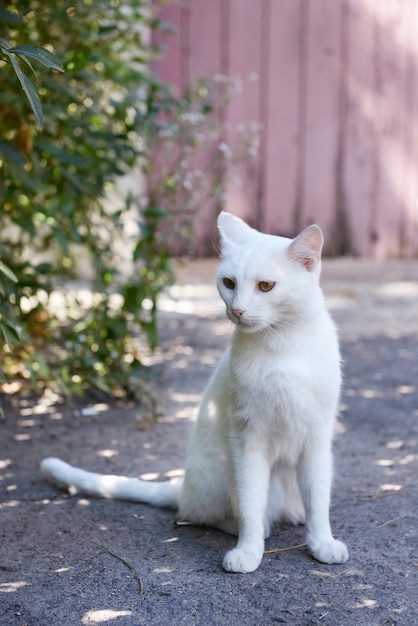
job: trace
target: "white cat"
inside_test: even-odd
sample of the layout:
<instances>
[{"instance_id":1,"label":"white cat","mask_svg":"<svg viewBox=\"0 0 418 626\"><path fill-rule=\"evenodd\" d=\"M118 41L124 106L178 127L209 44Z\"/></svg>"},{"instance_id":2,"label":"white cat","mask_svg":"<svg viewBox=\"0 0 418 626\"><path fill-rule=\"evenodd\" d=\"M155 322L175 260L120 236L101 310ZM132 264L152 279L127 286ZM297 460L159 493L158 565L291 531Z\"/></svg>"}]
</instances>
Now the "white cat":
<instances>
[{"instance_id":1,"label":"white cat","mask_svg":"<svg viewBox=\"0 0 418 626\"><path fill-rule=\"evenodd\" d=\"M205 393L187 452L184 478L158 483L83 471L54 458L43 460L41 468L47 477L74 490L99 496L145 502L154 505L178 508L181 519L197 524L212 526L238 535L238 544L224 557L223 568L231 572L252 572L260 565L264 551L264 539L269 535L273 522L283 519L296 523L306 521L308 546L314 558L325 563L344 563L348 557L347 546L332 537L329 520L329 511L332 465L331 445L340 387L340 358L335 327L325 307L319 281L323 236L318 226L310 226L294 240L263 234L251 228L236 216L222 212L218 219L222 251L217 277L218 290L226 306L227 317L236 325L232 344L219 363Z\"/></svg>"}]
</instances>

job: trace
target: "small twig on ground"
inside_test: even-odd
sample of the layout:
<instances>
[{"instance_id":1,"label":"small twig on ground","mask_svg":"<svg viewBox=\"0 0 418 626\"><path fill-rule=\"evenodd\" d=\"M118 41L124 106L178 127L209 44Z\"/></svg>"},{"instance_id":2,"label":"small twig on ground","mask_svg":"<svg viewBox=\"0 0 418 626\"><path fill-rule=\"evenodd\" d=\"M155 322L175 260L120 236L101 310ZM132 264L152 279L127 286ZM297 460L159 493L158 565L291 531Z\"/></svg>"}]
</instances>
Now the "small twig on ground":
<instances>
[{"instance_id":1,"label":"small twig on ground","mask_svg":"<svg viewBox=\"0 0 418 626\"><path fill-rule=\"evenodd\" d=\"M388 492L383 492L379 490L375 493L376 494L370 495L362 494L361 496L365 502L371 501L375 499L382 498L399 494L401 490L395 490Z\"/></svg>"},{"instance_id":2,"label":"small twig on ground","mask_svg":"<svg viewBox=\"0 0 418 626\"><path fill-rule=\"evenodd\" d=\"M144 592L142 579L138 571L134 567L134 566L123 558L99 543L91 539L81 536L82 539L91 543L98 547L105 552L106 552L111 556L121 562L131 571L138 582L139 586L139 592L142 596Z\"/></svg>"},{"instance_id":3,"label":"small twig on ground","mask_svg":"<svg viewBox=\"0 0 418 626\"><path fill-rule=\"evenodd\" d=\"M108 554L117 559L125 565L133 574L137 580L139 585L139 591L140 595L143 595L143 586L142 579L140 575L131 563L130 563L115 553L114 553L110 550L106 548L102 547L102 549L108 553Z\"/></svg>"},{"instance_id":4,"label":"small twig on ground","mask_svg":"<svg viewBox=\"0 0 418 626\"><path fill-rule=\"evenodd\" d=\"M306 543L302 543L294 546L287 547L274 549L266 550L265 549L264 554L270 554L275 553L292 550L298 549L304 547L308 546L307 545Z\"/></svg>"},{"instance_id":5,"label":"small twig on ground","mask_svg":"<svg viewBox=\"0 0 418 626\"><path fill-rule=\"evenodd\" d=\"M352 569L350 568L346 568L346 569L334 575L333 577L336 578L340 577L352 571Z\"/></svg>"},{"instance_id":6,"label":"small twig on ground","mask_svg":"<svg viewBox=\"0 0 418 626\"><path fill-rule=\"evenodd\" d=\"M394 518L390 520L389 520L382 524L376 526L377 529L380 529L393 523L401 519L401 516L399 516Z\"/></svg>"}]
</instances>

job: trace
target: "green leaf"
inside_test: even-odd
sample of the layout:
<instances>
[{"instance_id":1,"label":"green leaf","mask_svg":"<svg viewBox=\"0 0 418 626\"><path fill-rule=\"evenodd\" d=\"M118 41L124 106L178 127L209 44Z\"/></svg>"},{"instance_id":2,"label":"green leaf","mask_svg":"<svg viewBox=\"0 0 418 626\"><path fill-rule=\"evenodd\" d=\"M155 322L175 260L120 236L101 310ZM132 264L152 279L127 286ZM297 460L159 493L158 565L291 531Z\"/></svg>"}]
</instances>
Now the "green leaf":
<instances>
[{"instance_id":1,"label":"green leaf","mask_svg":"<svg viewBox=\"0 0 418 626\"><path fill-rule=\"evenodd\" d=\"M12 328L11 330L8 325L1 323L0 325L0 329L3 335L5 341L10 351L12 351L13 345L15 343L18 341L18 336L17 338L16 334Z\"/></svg>"},{"instance_id":2,"label":"green leaf","mask_svg":"<svg viewBox=\"0 0 418 626\"><path fill-rule=\"evenodd\" d=\"M24 329L23 329L21 325L9 319L7 319L6 323L9 328L14 332L16 336L18 341L21 341L30 342L30 338Z\"/></svg>"},{"instance_id":3,"label":"green leaf","mask_svg":"<svg viewBox=\"0 0 418 626\"><path fill-rule=\"evenodd\" d=\"M20 75L18 74L19 79L28 99L40 129L42 129L43 123L43 118L41 101L33 84L20 69Z\"/></svg>"},{"instance_id":4,"label":"green leaf","mask_svg":"<svg viewBox=\"0 0 418 626\"><path fill-rule=\"evenodd\" d=\"M37 76L36 72L28 58L27 58L24 56L20 56L19 58L30 68L36 78L37 78ZM10 51L10 48L9 49Z\"/></svg>"},{"instance_id":5,"label":"green leaf","mask_svg":"<svg viewBox=\"0 0 418 626\"><path fill-rule=\"evenodd\" d=\"M54 236L56 239L62 250L65 254L69 254L69 242L65 234L58 228L52 228L52 229Z\"/></svg>"},{"instance_id":6,"label":"green leaf","mask_svg":"<svg viewBox=\"0 0 418 626\"><path fill-rule=\"evenodd\" d=\"M0 38L0 48L2 48L5 54L6 53L7 55L7 51L12 47L10 43L5 39L1 37Z\"/></svg>"},{"instance_id":7,"label":"green leaf","mask_svg":"<svg viewBox=\"0 0 418 626\"><path fill-rule=\"evenodd\" d=\"M28 99L40 129L42 129L42 107L40 99L33 84L22 71L18 62L10 52L10 48L4 49L5 53L8 57L12 65L24 91ZM0 40L1 44L4 40Z\"/></svg>"},{"instance_id":8,"label":"green leaf","mask_svg":"<svg viewBox=\"0 0 418 626\"><path fill-rule=\"evenodd\" d=\"M4 140L0 140L0 155L7 162L9 166L22 172L25 164L25 161L21 153L8 141Z\"/></svg>"},{"instance_id":9,"label":"green leaf","mask_svg":"<svg viewBox=\"0 0 418 626\"><path fill-rule=\"evenodd\" d=\"M45 66L49 68L55 69L61 72L65 72L64 68L58 61L54 55L44 48L38 46L24 45L20 45L12 48L9 48L9 52L15 53L19 56L24 57L29 57L34 59L41 63Z\"/></svg>"},{"instance_id":10,"label":"green leaf","mask_svg":"<svg viewBox=\"0 0 418 626\"><path fill-rule=\"evenodd\" d=\"M0 21L8 23L23 23L23 19L16 13L13 13L9 11L3 7L0 7Z\"/></svg>"},{"instance_id":11,"label":"green leaf","mask_svg":"<svg viewBox=\"0 0 418 626\"><path fill-rule=\"evenodd\" d=\"M46 361L43 356L39 353L35 352L32 357L34 362L37 364L37 371L39 375L43 378L47 378L50 377L50 373L48 365Z\"/></svg>"},{"instance_id":12,"label":"green leaf","mask_svg":"<svg viewBox=\"0 0 418 626\"><path fill-rule=\"evenodd\" d=\"M0 272L4 274L8 278L12 281L16 283L17 282L17 278L12 270L7 266L0 260Z\"/></svg>"}]
</instances>

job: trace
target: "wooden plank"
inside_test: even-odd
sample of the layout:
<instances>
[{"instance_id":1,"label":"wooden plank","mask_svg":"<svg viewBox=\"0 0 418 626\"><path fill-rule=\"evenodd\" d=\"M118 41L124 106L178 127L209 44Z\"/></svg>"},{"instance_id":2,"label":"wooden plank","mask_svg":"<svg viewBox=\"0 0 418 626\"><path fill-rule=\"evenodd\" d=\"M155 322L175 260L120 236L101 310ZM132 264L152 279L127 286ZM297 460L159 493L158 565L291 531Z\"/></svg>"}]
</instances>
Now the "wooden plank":
<instances>
[{"instance_id":1,"label":"wooden plank","mask_svg":"<svg viewBox=\"0 0 418 626\"><path fill-rule=\"evenodd\" d=\"M189 5L190 30L189 34L190 50L188 62L188 80L203 76L208 77L222 72L221 60L222 30L222 0L192 0ZM229 0L223 0L225 4Z\"/></svg>"},{"instance_id":2,"label":"wooden plank","mask_svg":"<svg viewBox=\"0 0 418 626\"><path fill-rule=\"evenodd\" d=\"M184 79L183 61L185 44L183 24L184 20L184 9L177 5L174 4L163 7L158 13L158 18L171 25L173 29L173 33L163 32L153 32L152 37L152 43L161 49L161 58L152 63L152 70L154 75L161 80L170 84L174 87L176 93L180 93L183 87Z\"/></svg>"},{"instance_id":3,"label":"wooden plank","mask_svg":"<svg viewBox=\"0 0 418 626\"><path fill-rule=\"evenodd\" d=\"M292 236L295 234L295 215L297 199L298 161L301 139L299 124L299 90L300 68L299 47L301 38L300 23L300 5L294 0L284 0L278 1L265 2L263 45L267 46L266 62L266 76L265 85L261 97L265 99L265 111L263 115L265 142L262 158L264 177L265 200L263 206L263 228L269 232Z\"/></svg>"},{"instance_id":4,"label":"wooden plank","mask_svg":"<svg viewBox=\"0 0 418 626\"><path fill-rule=\"evenodd\" d=\"M373 10L374 0L364 0L363 6L356 0L349 0L347 15L348 54L346 72L347 111L345 122L345 142L342 173L347 217L350 234L350 243L351 253L355 255L366 256L370 253L372 207L374 200L374 164L377 158L377 145L375 124L376 108L376 99L374 91L374 65Z\"/></svg>"},{"instance_id":5,"label":"wooden plank","mask_svg":"<svg viewBox=\"0 0 418 626\"><path fill-rule=\"evenodd\" d=\"M190 46L186 70L186 81L190 83L200 77L212 77L223 73L223 64L225 60L222 53L224 44L223 40L226 34L222 17L229 0L192 0L189 4L189 21L188 26L189 32L188 37ZM206 202L196 216L195 223L195 236L199 244L199 254L215 254L218 237L216 226L216 217L220 207L219 203L211 202ZM205 168L206 158L192 165L198 169Z\"/></svg>"},{"instance_id":6,"label":"wooden plank","mask_svg":"<svg viewBox=\"0 0 418 626\"><path fill-rule=\"evenodd\" d=\"M416 0L407 0L404 16L406 30L404 43L405 65L405 83L404 96L405 116L403 150L404 150L403 167L404 178L403 191L401 235L401 255L409 257L413 256L418 257L418 131L418 27L418 5Z\"/></svg>"},{"instance_id":7,"label":"wooden plank","mask_svg":"<svg viewBox=\"0 0 418 626\"><path fill-rule=\"evenodd\" d=\"M260 160L240 169L244 184L240 187L229 181L226 208L268 231L293 236L298 229L315 220L321 224L331 247L335 231L337 240L342 221L347 222L349 234L347 251L362 256L418 256L418 50L418 1L412 0L273 0L190 0L188 4L164 6L160 17L179 26L179 37L156 36L153 40L164 42L166 57L153 67L160 78L180 87L197 76L221 74L243 78L254 72L259 75L258 81L248 84L242 96L237 96L228 108L227 121L233 124L259 119L264 125ZM212 239L217 237L213 227L218 206L211 204L197 218L197 237L202 241L201 252L213 251ZM235 135L230 133L226 140L233 142Z\"/></svg>"},{"instance_id":8,"label":"wooden plank","mask_svg":"<svg viewBox=\"0 0 418 626\"><path fill-rule=\"evenodd\" d=\"M261 27L262 5L264 1L258 2L251 0L230 0L228 17L229 31L226 55L228 66L225 70L228 76L236 81L237 89L237 94L232 96L227 115L227 141L233 150L238 149L239 141L240 127L247 126L251 123L258 125L261 121L261 99L260 95L261 79L261 42L262 32ZM227 196L225 204L225 209L260 227L260 207L258 203L261 180L261 171L260 154L258 156L240 165L236 169L235 175L230 177L227 182Z\"/></svg>"},{"instance_id":9,"label":"wooden plank","mask_svg":"<svg viewBox=\"0 0 418 626\"><path fill-rule=\"evenodd\" d=\"M336 202L336 185L338 149L340 126L340 70L341 0L316 0L306 4L309 9L307 44L306 138L303 187L304 191L300 215L300 227L305 227L314 222L318 222L328 238L333 230L335 224L337 207Z\"/></svg>"},{"instance_id":10,"label":"wooden plank","mask_svg":"<svg viewBox=\"0 0 418 626\"><path fill-rule=\"evenodd\" d=\"M399 257L401 250L400 243L402 224L401 213L404 178L402 169L403 163L404 110L402 99L404 93L405 69L405 57L403 53L405 32L405 4L404 0L388 0L375 4L377 36L376 59L378 75L379 115L378 184L376 198L375 241L372 247L372 254L377 258Z\"/></svg>"}]
</instances>

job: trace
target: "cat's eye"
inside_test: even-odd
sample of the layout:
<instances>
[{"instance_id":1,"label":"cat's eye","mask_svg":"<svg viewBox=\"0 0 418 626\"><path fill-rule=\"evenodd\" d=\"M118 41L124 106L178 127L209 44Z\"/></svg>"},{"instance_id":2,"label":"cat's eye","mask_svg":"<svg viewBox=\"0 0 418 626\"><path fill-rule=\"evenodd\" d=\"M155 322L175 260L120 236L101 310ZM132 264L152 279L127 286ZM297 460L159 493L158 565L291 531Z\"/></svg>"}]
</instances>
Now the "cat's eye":
<instances>
[{"instance_id":1,"label":"cat's eye","mask_svg":"<svg viewBox=\"0 0 418 626\"><path fill-rule=\"evenodd\" d=\"M223 283L225 287L231 290L234 290L236 285L236 283L231 279L226 277L224 278L223 279Z\"/></svg>"},{"instance_id":2,"label":"cat's eye","mask_svg":"<svg viewBox=\"0 0 418 626\"><path fill-rule=\"evenodd\" d=\"M260 281L258 284L258 286L259 290L263 292L267 292L271 291L274 287L276 283L273 281Z\"/></svg>"}]
</instances>

